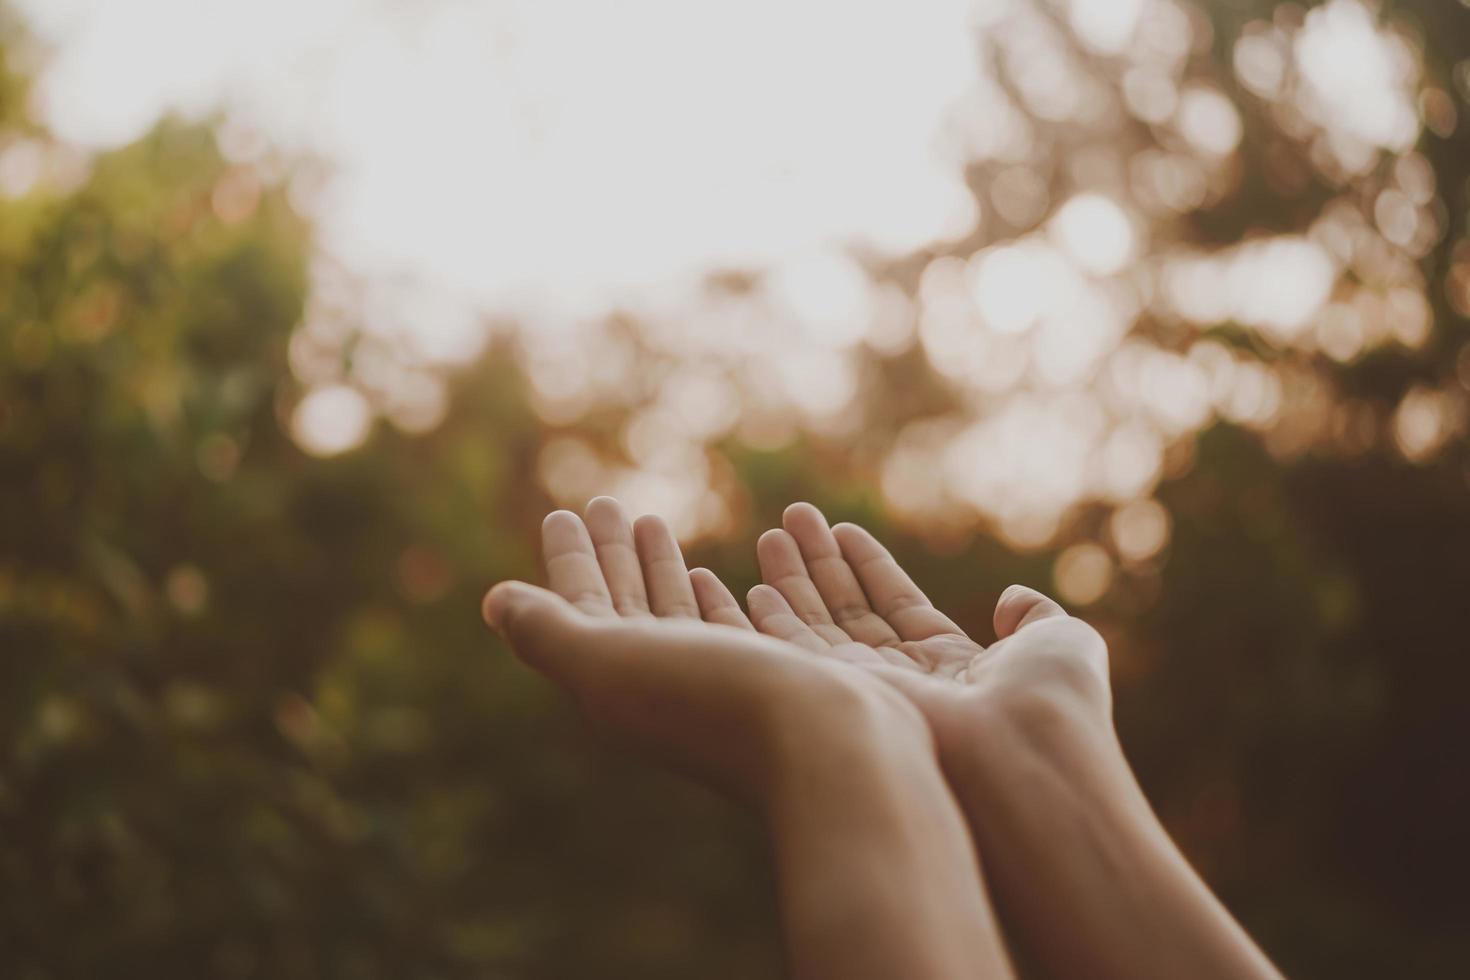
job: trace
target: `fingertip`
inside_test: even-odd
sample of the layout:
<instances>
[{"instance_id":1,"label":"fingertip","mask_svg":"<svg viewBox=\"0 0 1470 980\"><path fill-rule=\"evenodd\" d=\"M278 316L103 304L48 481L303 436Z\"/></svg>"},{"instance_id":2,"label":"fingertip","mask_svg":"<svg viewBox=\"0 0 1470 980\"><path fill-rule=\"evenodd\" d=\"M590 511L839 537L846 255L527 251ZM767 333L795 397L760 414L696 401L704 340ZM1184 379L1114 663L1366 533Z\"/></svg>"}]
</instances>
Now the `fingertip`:
<instances>
[{"instance_id":1,"label":"fingertip","mask_svg":"<svg viewBox=\"0 0 1470 980\"><path fill-rule=\"evenodd\" d=\"M787 506L783 512L783 524L793 521L820 522L824 527L827 523L824 513L814 505L805 501L798 501Z\"/></svg>"},{"instance_id":2,"label":"fingertip","mask_svg":"<svg viewBox=\"0 0 1470 980\"><path fill-rule=\"evenodd\" d=\"M550 513L543 519L542 530L543 550L550 554L573 550L584 550L589 540L587 529L580 516L570 510L558 509Z\"/></svg>"},{"instance_id":3,"label":"fingertip","mask_svg":"<svg viewBox=\"0 0 1470 980\"><path fill-rule=\"evenodd\" d=\"M618 500L610 496L602 495L590 499L585 509L585 525L595 545L602 545L610 542L627 540L631 535L630 525L624 509Z\"/></svg>"},{"instance_id":4,"label":"fingertip","mask_svg":"<svg viewBox=\"0 0 1470 980\"><path fill-rule=\"evenodd\" d=\"M659 516L655 514L645 514L636 518L632 524L635 535L643 537L671 535L668 524Z\"/></svg>"},{"instance_id":5,"label":"fingertip","mask_svg":"<svg viewBox=\"0 0 1470 980\"><path fill-rule=\"evenodd\" d=\"M1024 625L1038 620L1055 616L1066 616L1065 610L1051 598L1036 590L1020 584L1012 584L1003 591L997 602L993 618L993 623L998 639L1002 639L1014 633Z\"/></svg>"},{"instance_id":6,"label":"fingertip","mask_svg":"<svg viewBox=\"0 0 1470 980\"><path fill-rule=\"evenodd\" d=\"M750 611L752 618L756 618L758 609L765 609L768 613L790 611L790 604L783 594L776 588L768 584L762 583L751 588L747 594L747 607Z\"/></svg>"},{"instance_id":7,"label":"fingertip","mask_svg":"<svg viewBox=\"0 0 1470 980\"><path fill-rule=\"evenodd\" d=\"M751 620L755 625L757 629L761 629L766 618L774 608L772 596L780 596L772 587L760 583L748 590L746 597L746 606Z\"/></svg>"},{"instance_id":8,"label":"fingertip","mask_svg":"<svg viewBox=\"0 0 1470 980\"><path fill-rule=\"evenodd\" d=\"M632 529L635 549L647 571L647 563L654 560L675 559L682 565L683 561L682 549L670 525L660 516L646 513L633 522Z\"/></svg>"},{"instance_id":9,"label":"fingertip","mask_svg":"<svg viewBox=\"0 0 1470 980\"><path fill-rule=\"evenodd\" d=\"M507 581L496 584L482 598L481 608L482 617L487 625L503 634L510 614L510 608L515 602L523 583L512 581Z\"/></svg>"},{"instance_id":10,"label":"fingertip","mask_svg":"<svg viewBox=\"0 0 1470 980\"><path fill-rule=\"evenodd\" d=\"M773 528L762 534L757 540L756 549L757 564L764 580L770 583L786 574L802 574L805 568L799 545L795 537L783 528Z\"/></svg>"},{"instance_id":11,"label":"fingertip","mask_svg":"<svg viewBox=\"0 0 1470 980\"><path fill-rule=\"evenodd\" d=\"M810 545L819 545L830 548L829 525L825 515L811 503L799 502L788 506L783 514L783 525L799 543Z\"/></svg>"},{"instance_id":12,"label":"fingertip","mask_svg":"<svg viewBox=\"0 0 1470 980\"><path fill-rule=\"evenodd\" d=\"M783 528L772 528L761 534L757 540L756 547L757 555L770 554L776 550L783 549L786 545L795 543L794 538Z\"/></svg>"},{"instance_id":13,"label":"fingertip","mask_svg":"<svg viewBox=\"0 0 1470 980\"><path fill-rule=\"evenodd\" d=\"M889 554L888 549L869 531L860 525L850 522L840 522L832 527L832 532L844 557L854 562Z\"/></svg>"},{"instance_id":14,"label":"fingertip","mask_svg":"<svg viewBox=\"0 0 1470 980\"><path fill-rule=\"evenodd\" d=\"M518 660L562 683L574 683L585 669L587 630L596 628L599 622L584 615L556 593L520 581L506 581L491 588L482 601L482 612L487 622L499 633Z\"/></svg>"},{"instance_id":15,"label":"fingertip","mask_svg":"<svg viewBox=\"0 0 1470 980\"><path fill-rule=\"evenodd\" d=\"M818 559L842 557L841 546L822 511L810 503L800 502L788 507L783 516L784 525L798 546L804 561Z\"/></svg>"},{"instance_id":16,"label":"fingertip","mask_svg":"<svg viewBox=\"0 0 1470 980\"><path fill-rule=\"evenodd\" d=\"M1009 601L1013 596L1034 591L1025 586L1018 583L1013 583L1005 588L1000 595L997 601L998 605Z\"/></svg>"},{"instance_id":17,"label":"fingertip","mask_svg":"<svg viewBox=\"0 0 1470 980\"><path fill-rule=\"evenodd\" d=\"M622 506L616 498L606 495L598 495L589 500L584 511L589 519L599 515L604 515L615 518L621 518L623 514Z\"/></svg>"}]
</instances>

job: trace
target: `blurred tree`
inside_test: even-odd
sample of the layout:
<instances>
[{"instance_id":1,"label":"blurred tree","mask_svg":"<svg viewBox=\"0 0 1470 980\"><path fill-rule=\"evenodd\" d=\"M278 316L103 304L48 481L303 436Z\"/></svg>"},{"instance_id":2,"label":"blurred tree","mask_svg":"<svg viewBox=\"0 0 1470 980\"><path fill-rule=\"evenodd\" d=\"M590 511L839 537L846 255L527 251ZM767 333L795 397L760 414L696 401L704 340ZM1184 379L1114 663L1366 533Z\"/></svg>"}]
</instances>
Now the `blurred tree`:
<instances>
[{"instance_id":1,"label":"blurred tree","mask_svg":"<svg viewBox=\"0 0 1470 980\"><path fill-rule=\"evenodd\" d=\"M381 423L361 449L325 460L306 455L287 437L313 242L280 188L222 158L209 128L166 122L139 144L81 162L27 118L25 78L0 69L0 154L21 145L47 163L33 188L0 195L0 966L6 977L750 977L775 973L778 956L757 829L716 801L592 744L561 703L487 641L476 612L481 588L500 577L532 575L548 447L612 447L637 405L550 424L508 343L454 379L449 415L430 434L410 435ZM1411 463L1380 442L1349 455L1324 446L1273 455L1256 433L1219 421L1178 454L1159 493L1173 524L1168 551L1127 565L1092 615L1114 640L1122 735L1151 796L1195 860L1289 971L1334 977L1459 976L1467 962L1468 722L1461 704L1470 679L1461 594L1470 578L1470 520L1462 446ZM1046 582L1055 550L1016 552L956 524L890 526L875 480L895 430L962 401L913 351L871 360L874 430L759 450L731 437L711 454L714 477L737 503L721 537L692 555L752 584L750 539L792 499L804 497L883 532L939 601L983 636L996 594L1012 580ZM1388 349L1345 365L1311 362L1384 424L1414 384L1455 385L1464 332L1443 289L1433 294L1437 328L1424 347ZM1182 231L1204 242L1231 242L1246 228L1295 229L1334 188L1324 179L1273 185L1265 157ZM1466 132L1464 125L1423 141L1455 223L1465 215ZM1452 4L1401 4L1421 18L1436 84L1453 91ZM1218 3L1210 58L1226 61L1243 23L1273 13L1273 3ZM624 324L613 325L634 349L647 396L680 366ZM1069 518L1075 540L1106 539L1111 510L1088 504ZM1268 133L1246 141L1306 172L1309 149ZM1227 324L1223 340L1292 367L1294 358ZM1454 235L1423 257L1432 282L1452 275ZM912 290L928 255L895 262L885 273ZM346 378L371 340L329 352ZM21 42L0 10L0 52Z\"/></svg>"},{"instance_id":2,"label":"blurred tree","mask_svg":"<svg viewBox=\"0 0 1470 980\"><path fill-rule=\"evenodd\" d=\"M303 308L309 236L278 190L222 160L209 129L166 123L141 143L95 159L76 188L41 187L0 204L0 808L0 972L9 977L180 976L575 976L602 970L675 977L700 960L709 976L758 974L772 966L769 919L754 898L764 878L753 833L698 794L581 749L556 702L490 650L476 611L481 587L499 577L529 574L543 500L525 476L539 431L506 360L494 361L452 422L425 439L380 438L368 452L323 462L301 454L277 420L289 388L286 345ZM12 79L0 104L16 111Z\"/></svg>"}]
</instances>

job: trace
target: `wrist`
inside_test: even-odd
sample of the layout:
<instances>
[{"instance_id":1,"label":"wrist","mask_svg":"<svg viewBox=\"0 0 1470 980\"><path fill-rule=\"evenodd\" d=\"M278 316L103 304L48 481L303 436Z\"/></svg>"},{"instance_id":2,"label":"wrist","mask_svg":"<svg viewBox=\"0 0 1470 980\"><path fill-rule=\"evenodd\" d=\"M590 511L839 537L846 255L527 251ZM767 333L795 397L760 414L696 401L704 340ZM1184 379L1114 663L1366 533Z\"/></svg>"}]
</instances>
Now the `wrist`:
<instances>
[{"instance_id":1,"label":"wrist","mask_svg":"<svg viewBox=\"0 0 1470 980\"><path fill-rule=\"evenodd\" d=\"M967 779L983 781L1003 774L1016 764L1036 765L1044 762L1059 768L1124 760L1111 717L1109 700L1063 685L1039 684L1022 688L976 689L942 719L932 719L937 753L951 779L961 774Z\"/></svg>"},{"instance_id":2,"label":"wrist","mask_svg":"<svg viewBox=\"0 0 1470 980\"><path fill-rule=\"evenodd\" d=\"M766 727L768 778L764 794L771 807L788 807L817 795L830 799L866 796L875 788L912 783L931 772L933 785L943 790L933 736L921 715L909 702L880 685L866 683L867 678L857 678L864 683L825 684L819 695L777 705Z\"/></svg>"},{"instance_id":3,"label":"wrist","mask_svg":"<svg viewBox=\"0 0 1470 980\"><path fill-rule=\"evenodd\" d=\"M1004 845L1002 841L1031 808L1063 803L1084 820L1100 819L1102 812L1131 807L1137 788L1108 714L1084 701L1047 692L1029 691L1003 698L980 692L949 724L935 725L936 753L945 776L964 812L983 854Z\"/></svg>"},{"instance_id":4,"label":"wrist","mask_svg":"<svg viewBox=\"0 0 1470 980\"><path fill-rule=\"evenodd\" d=\"M972 738L941 740L941 757L994 887L1006 894L1015 920L1051 973L1062 976L1280 978L1270 964L1208 890L1173 844L1131 772L1108 716L1095 701L1033 697L994 703L972 713ZM1071 942L1055 944L1055 922L1068 921Z\"/></svg>"},{"instance_id":5,"label":"wrist","mask_svg":"<svg viewBox=\"0 0 1470 980\"><path fill-rule=\"evenodd\" d=\"M793 950L792 976L961 978L975 975L978 963L987 976L1009 976L1003 942L984 894L974 848L963 814L941 771L928 727L907 702L891 703L884 688L875 695L839 696L810 711L778 741L787 744L763 801Z\"/></svg>"}]
</instances>

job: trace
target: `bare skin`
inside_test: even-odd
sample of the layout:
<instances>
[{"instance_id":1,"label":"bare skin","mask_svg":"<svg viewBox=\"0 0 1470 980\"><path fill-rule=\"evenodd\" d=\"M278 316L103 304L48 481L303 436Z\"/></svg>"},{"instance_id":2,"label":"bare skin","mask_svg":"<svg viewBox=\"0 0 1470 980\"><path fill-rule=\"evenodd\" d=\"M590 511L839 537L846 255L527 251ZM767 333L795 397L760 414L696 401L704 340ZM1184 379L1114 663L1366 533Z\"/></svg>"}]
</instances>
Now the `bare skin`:
<instances>
[{"instance_id":1,"label":"bare skin","mask_svg":"<svg viewBox=\"0 0 1470 980\"><path fill-rule=\"evenodd\" d=\"M1107 647L1097 632L1036 591L1014 585L1001 596L994 613L995 643L983 647L937 609L874 537L854 524L829 525L811 504L794 504L784 514L783 527L763 534L756 549L764 581L749 593L751 619L760 631L827 659L852 664L884 679L917 706L932 730L942 767L969 820L991 886L1006 903L1035 956L1057 976L1137 978L1276 978L1280 975L1188 865L1154 815L1123 756L1112 723Z\"/></svg>"},{"instance_id":2,"label":"bare skin","mask_svg":"<svg viewBox=\"0 0 1470 980\"><path fill-rule=\"evenodd\" d=\"M962 811L943 780L930 727L914 703L865 671L837 660L812 657L795 644L756 631L720 580L704 570L687 571L677 544L663 521L645 517L632 526L614 500L598 497L587 508L586 521L564 510L548 516L542 531L549 590L515 582L498 585L484 598L484 618L505 636L520 658L569 691L594 723L652 755L750 802L770 827L792 972L796 977L915 978L1010 977L1010 971Z\"/></svg>"}]
</instances>

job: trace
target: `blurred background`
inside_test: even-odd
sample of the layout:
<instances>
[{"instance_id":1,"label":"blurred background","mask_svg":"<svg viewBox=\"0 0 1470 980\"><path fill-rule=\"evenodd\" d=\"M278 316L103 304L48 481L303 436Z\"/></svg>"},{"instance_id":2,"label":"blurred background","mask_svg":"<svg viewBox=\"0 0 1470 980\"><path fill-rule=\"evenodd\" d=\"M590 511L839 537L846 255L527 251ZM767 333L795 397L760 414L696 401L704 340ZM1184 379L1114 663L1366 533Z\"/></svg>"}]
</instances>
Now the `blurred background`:
<instances>
[{"instance_id":1,"label":"blurred background","mask_svg":"<svg viewBox=\"0 0 1470 980\"><path fill-rule=\"evenodd\" d=\"M922 3L429 0L0 0L0 971L7 977L433 978L756 977L780 973L768 869L759 830L723 802L610 751L481 628L476 603L494 580L534 575L540 516L604 492L671 519L691 555L742 589L754 583L753 540L795 498L876 528L941 605L984 638L997 593L1013 580L1052 590L1111 639L1121 736L1153 803L1204 875L1289 974L1321 977L1464 976L1470 968L1470 612L1470 228L1470 11L1462 0L928 0Z\"/></svg>"}]
</instances>

